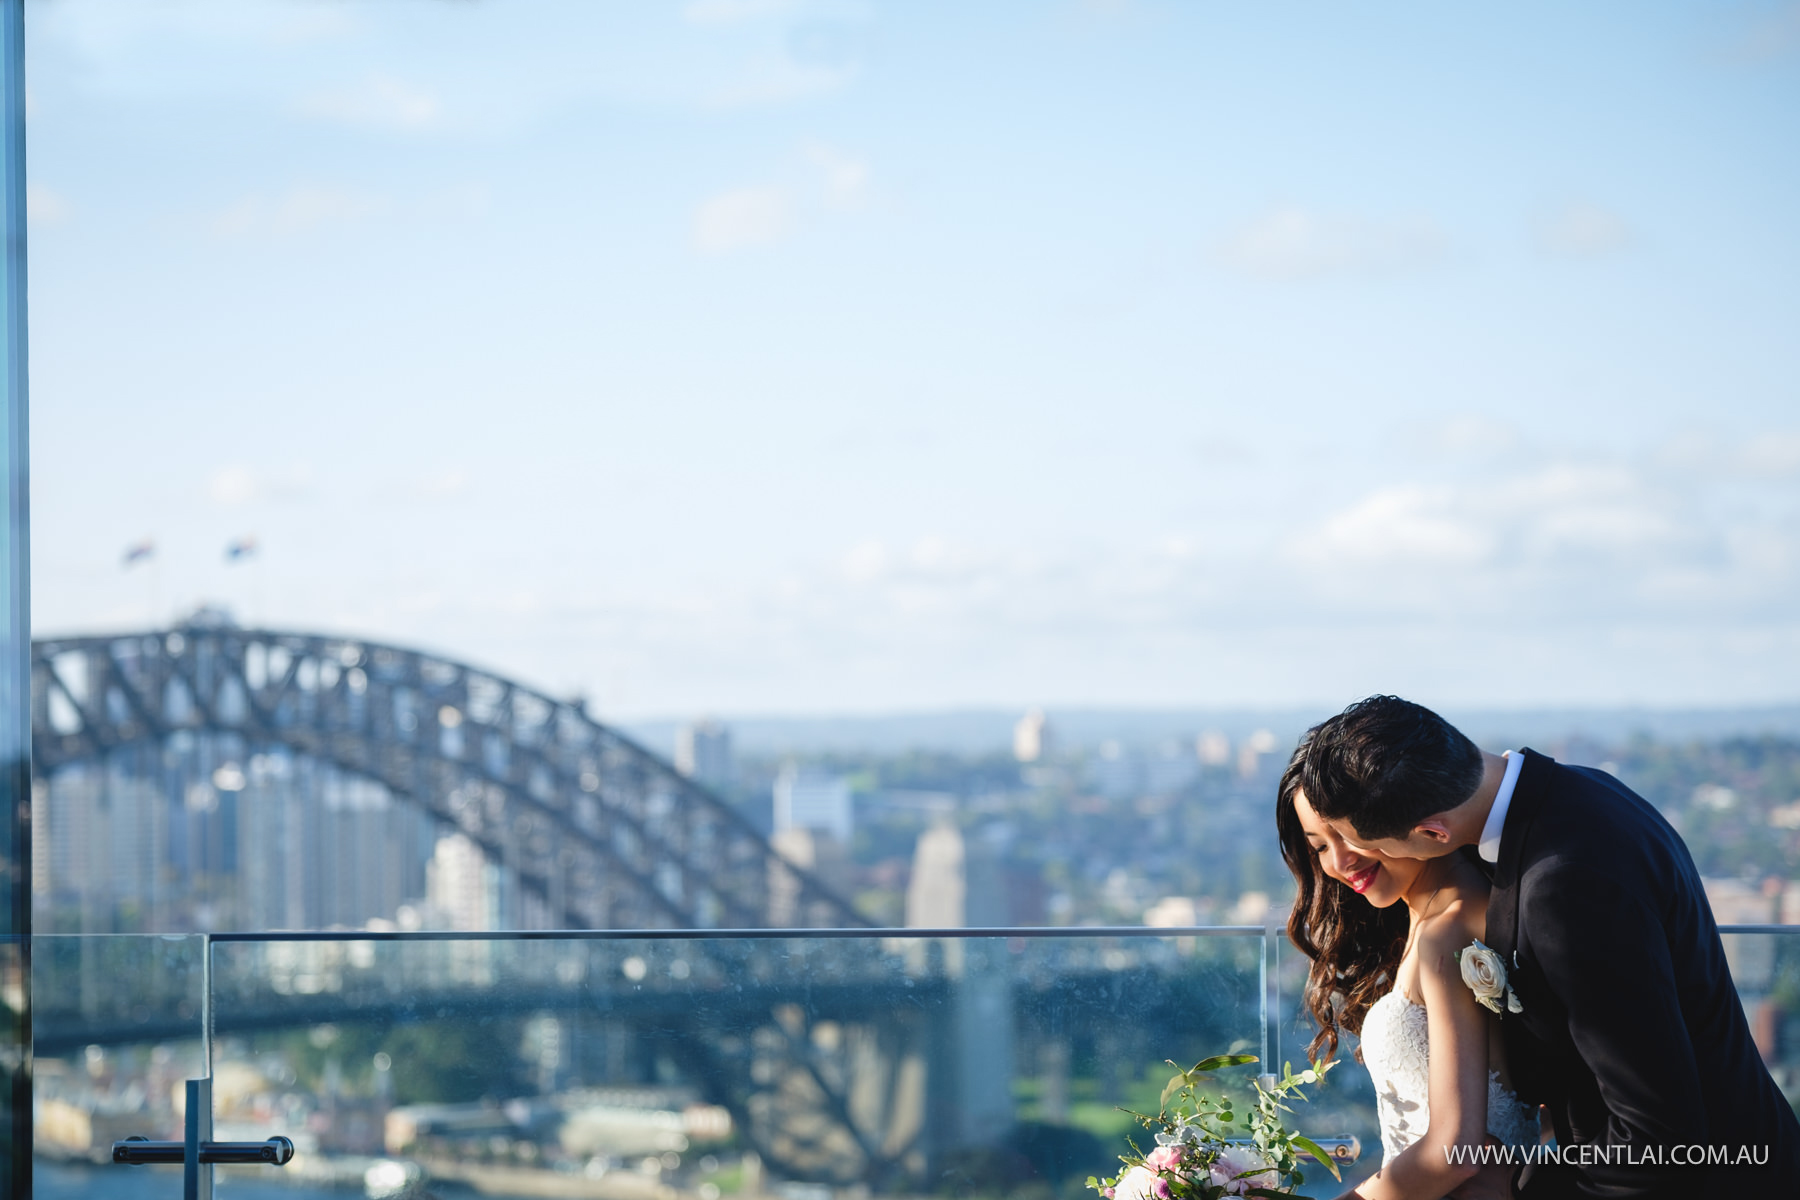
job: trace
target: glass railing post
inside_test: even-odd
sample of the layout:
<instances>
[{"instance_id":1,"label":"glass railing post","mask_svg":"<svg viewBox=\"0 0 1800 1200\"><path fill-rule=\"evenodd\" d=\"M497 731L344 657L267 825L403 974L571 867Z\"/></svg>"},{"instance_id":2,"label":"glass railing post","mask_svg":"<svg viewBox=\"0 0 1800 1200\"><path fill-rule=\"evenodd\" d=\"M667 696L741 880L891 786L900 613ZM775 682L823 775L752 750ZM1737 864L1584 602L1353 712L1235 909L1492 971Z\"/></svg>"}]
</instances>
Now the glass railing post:
<instances>
[{"instance_id":1,"label":"glass railing post","mask_svg":"<svg viewBox=\"0 0 1800 1200\"><path fill-rule=\"evenodd\" d=\"M202 934L201 939L201 1015L202 1053L202 1076L210 1081L213 1074L214 1011L215 1002L213 981L214 951L213 940L211 934Z\"/></svg>"},{"instance_id":2,"label":"glass railing post","mask_svg":"<svg viewBox=\"0 0 1800 1200\"><path fill-rule=\"evenodd\" d=\"M1285 1017L1281 988L1280 946L1283 940L1283 933L1271 927L1270 933L1271 995L1274 1051L1275 1055L1272 1062L1286 1062L1283 1057L1282 1036Z\"/></svg>"},{"instance_id":3,"label":"glass railing post","mask_svg":"<svg viewBox=\"0 0 1800 1200\"><path fill-rule=\"evenodd\" d=\"M0 0L0 207L6 245L3 281L0 286L0 454L6 478L0 489L0 996L0 1125L0 1193L22 1197L31 1195L32 1075L30 1001L30 667L26 319L26 188L23 0Z\"/></svg>"},{"instance_id":4,"label":"glass railing post","mask_svg":"<svg viewBox=\"0 0 1800 1200\"><path fill-rule=\"evenodd\" d=\"M184 1192L184 1200L213 1200L213 1168L210 1162L203 1161L200 1152L202 1145L212 1141L212 1092L209 1066L206 1077L188 1080L185 1085Z\"/></svg>"},{"instance_id":5,"label":"glass railing post","mask_svg":"<svg viewBox=\"0 0 1800 1200\"><path fill-rule=\"evenodd\" d=\"M1265 924L1264 934L1259 946L1259 1004L1261 1081L1265 1088L1273 1088L1277 1076L1276 1064L1270 1055L1271 1043L1271 1024L1273 1013L1270 997L1273 927Z\"/></svg>"}]
</instances>

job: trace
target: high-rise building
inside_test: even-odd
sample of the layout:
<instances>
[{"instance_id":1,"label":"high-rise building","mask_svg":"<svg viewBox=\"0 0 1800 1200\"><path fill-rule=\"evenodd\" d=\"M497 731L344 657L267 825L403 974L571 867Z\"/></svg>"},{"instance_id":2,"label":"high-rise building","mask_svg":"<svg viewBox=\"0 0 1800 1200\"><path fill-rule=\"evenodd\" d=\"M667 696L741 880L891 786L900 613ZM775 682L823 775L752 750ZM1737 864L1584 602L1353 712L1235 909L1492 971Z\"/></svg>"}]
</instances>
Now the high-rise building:
<instances>
[{"instance_id":1,"label":"high-rise building","mask_svg":"<svg viewBox=\"0 0 1800 1200\"><path fill-rule=\"evenodd\" d=\"M307 757L268 753L250 756L234 780L239 835L238 918L244 928L299 928L358 927L373 919L392 919L401 905L424 894L425 867L439 832L428 815L398 801L380 784L326 767Z\"/></svg>"},{"instance_id":2,"label":"high-rise building","mask_svg":"<svg viewBox=\"0 0 1800 1200\"><path fill-rule=\"evenodd\" d=\"M955 928L1004 926L1010 923L1011 915L1003 866L993 847L977 836L971 844L954 822L943 820L921 834L917 842L906 904L906 926L917 928Z\"/></svg>"},{"instance_id":3,"label":"high-rise building","mask_svg":"<svg viewBox=\"0 0 1800 1200\"><path fill-rule=\"evenodd\" d=\"M392 919L401 905L423 895L425 867L438 831L430 814L396 801L384 786L309 758L274 749L247 754L239 743L190 738L177 749L194 778L176 788L163 775L164 750L122 749L101 763L77 764L34 783L33 895L45 930L139 932L175 929L311 929L360 926L372 919Z\"/></svg>"},{"instance_id":4,"label":"high-rise building","mask_svg":"<svg viewBox=\"0 0 1800 1200\"><path fill-rule=\"evenodd\" d=\"M906 899L906 926L914 928L960 928L966 925L966 896L965 845L960 830L945 822L921 833L916 845L913 866Z\"/></svg>"},{"instance_id":5,"label":"high-rise building","mask_svg":"<svg viewBox=\"0 0 1800 1200\"><path fill-rule=\"evenodd\" d=\"M731 736L728 728L718 721L708 718L688 723L677 731L674 764L680 773L716 790L728 786L733 779L733 764Z\"/></svg>"},{"instance_id":6,"label":"high-rise building","mask_svg":"<svg viewBox=\"0 0 1800 1200\"><path fill-rule=\"evenodd\" d=\"M853 882L852 866L844 843L828 832L802 827L791 827L776 832L771 839L772 846L785 861L808 873L841 896L849 896ZM787 872L777 872L770 880L770 922L775 928L796 925L801 912L799 878Z\"/></svg>"},{"instance_id":7,"label":"high-rise building","mask_svg":"<svg viewBox=\"0 0 1800 1200\"><path fill-rule=\"evenodd\" d=\"M45 929L90 932L136 931L167 926L175 873L168 868L165 850L170 840L169 806L165 797L151 781L100 763L67 769L50 780L37 780L33 789L32 889Z\"/></svg>"},{"instance_id":8,"label":"high-rise building","mask_svg":"<svg viewBox=\"0 0 1800 1200\"><path fill-rule=\"evenodd\" d=\"M1243 742L1239 749L1238 764L1239 774L1245 778L1254 778L1259 771L1261 758L1274 752L1278 747L1279 743L1274 733L1267 729L1258 729Z\"/></svg>"},{"instance_id":9,"label":"high-rise building","mask_svg":"<svg viewBox=\"0 0 1800 1200\"><path fill-rule=\"evenodd\" d=\"M848 781L840 777L808 770L789 763L779 773L774 785L774 827L777 832L792 829L808 829L830 833L848 847L853 830L852 798Z\"/></svg>"},{"instance_id":10,"label":"high-rise building","mask_svg":"<svg viewBox=\"0 0 1800 1200\"><path fill-rule=\"evenodd\" d=\"M446 919L451 929L459 931L486 931L502 927L500 872L473 840L461 833L453 833L439 838L427 870L427 898L430 905Z\"/></svg>"},{"instance_id":11,"label":"high-rise building","mask_svg":"<svg viewBox=\"0 0 1800 1200\"><path fill-rule=\"evenodd\" d=\"M1037 763L1048 757L1051 749L1051 734L1046 715L1042 709L1033 708L1015 724L1013 736L1013 747L1015 759L1021 763Z\"/></svg>"}]
</instances>

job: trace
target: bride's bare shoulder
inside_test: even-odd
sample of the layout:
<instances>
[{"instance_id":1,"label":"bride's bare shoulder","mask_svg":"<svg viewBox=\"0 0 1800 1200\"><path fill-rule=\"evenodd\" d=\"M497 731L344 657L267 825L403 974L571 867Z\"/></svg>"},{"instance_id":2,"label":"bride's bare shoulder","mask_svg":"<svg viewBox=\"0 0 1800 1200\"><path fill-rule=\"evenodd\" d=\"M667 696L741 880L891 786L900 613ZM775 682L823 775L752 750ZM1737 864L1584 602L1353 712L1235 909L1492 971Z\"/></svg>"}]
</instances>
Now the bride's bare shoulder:
<instances>
[{"instance_id":1,"label":"bride's bare shoulder","mask_svg":"<svg viewBox=\"0 0 1800 1200\"><path fill-rule=\"evenodd\" d=\"M1418 937L1420 948L1439 957L1465 948L1472 940L1480 940L1486 935L1487 895L1484 888L1479 894L1457 894L1439 911L1421 922Z\"/></svg>"},{"instance_id":2,"label":"bride's bare shoulder","mask_svg":"<svg viewBox=\"0 0 1800 1200\"><path fill-rule=\"evenodd\" d=\"M1449 901L1432 920L1470 937L1479 938L1485 935L1486 919L1491 888L1486 876L1470 862L1456 862L1457 870L1442 890ZM1458 945L1467 945L1466 939Z\"/></svg>"}]
</instances>

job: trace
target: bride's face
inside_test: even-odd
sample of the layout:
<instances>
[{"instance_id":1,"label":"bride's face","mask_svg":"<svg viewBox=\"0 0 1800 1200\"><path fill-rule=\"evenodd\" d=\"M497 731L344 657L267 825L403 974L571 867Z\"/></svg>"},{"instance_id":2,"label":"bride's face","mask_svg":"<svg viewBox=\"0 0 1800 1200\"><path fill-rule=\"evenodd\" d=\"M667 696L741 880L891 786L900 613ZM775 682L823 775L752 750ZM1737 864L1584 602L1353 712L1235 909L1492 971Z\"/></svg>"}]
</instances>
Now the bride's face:
<instances>
[{"instance_id":1,"label":"bride's face","mask_svg":"<svg viewBox=\"0 0 1800 1200\"><path fill-rule=\"evenodd\" d=\"M1393 857L1372 849L1353 847L1314 810L1302 791L1295 794L1295 810L1304 833L1316 856L1322 873L1347 885L1376 907L1385 908L1401 899L1427 864L1427 860Z\"/></svg>"}]
</instances>

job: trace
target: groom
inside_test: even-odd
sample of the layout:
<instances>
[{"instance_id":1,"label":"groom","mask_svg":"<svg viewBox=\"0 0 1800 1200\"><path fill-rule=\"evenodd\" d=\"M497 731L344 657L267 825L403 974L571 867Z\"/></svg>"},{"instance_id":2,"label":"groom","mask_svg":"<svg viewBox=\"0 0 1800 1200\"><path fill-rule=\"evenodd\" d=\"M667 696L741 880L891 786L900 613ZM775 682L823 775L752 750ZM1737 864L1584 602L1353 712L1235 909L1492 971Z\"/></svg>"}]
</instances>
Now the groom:
<instances>
[{"instance_id":1,"label":"groom","mask_svg":"<svg viewBox=\"0 0 1800 1200\"><path fill-rule=\"evenodd\" d=\"M1696 867L1680 837L1653 807L1605 772L1560 764L1530 750L1487 755L1434 712L1393 696L1362 700L1308 732L1298 752L1305 796L1348 842L1393 856L1430 859L1472 846L1494 873L1485 942L1500 954L1522 1009L1500 1018L1508 1064L1520 1097L1548 1105L1564 1162L1525 1165L1513 1182L1522 1198L1800 1196L1800 1124L1758 1057ZM1743 1146L1765 1166L1688 1165L1723 1152L1735 1164Z\"/></svg>"}]
</instances>

